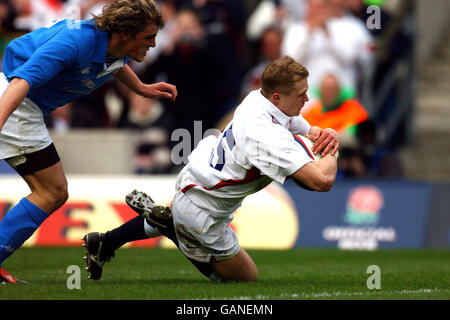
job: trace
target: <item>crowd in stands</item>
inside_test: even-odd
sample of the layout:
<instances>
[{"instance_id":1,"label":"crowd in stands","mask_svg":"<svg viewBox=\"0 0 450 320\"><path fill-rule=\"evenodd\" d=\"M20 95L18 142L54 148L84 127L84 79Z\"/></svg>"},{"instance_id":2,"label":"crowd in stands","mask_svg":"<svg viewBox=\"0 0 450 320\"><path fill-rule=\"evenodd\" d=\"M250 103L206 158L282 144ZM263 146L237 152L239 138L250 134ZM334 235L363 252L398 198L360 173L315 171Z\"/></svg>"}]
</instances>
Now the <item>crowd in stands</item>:
<instances>
[{"instance_id":1,"label":"crowd in stands","mask_svg":"<svg viewBox=\"0 0 450 320\"><path fill-rule=\"evenodd\" d=\"M365 0L159 0L166 26L158 33L156 48L151 48L144 62L130 64L144 82L165 81L177 86L179 97L174 101L145 99L135 95L117 82L112 81L85 98L57 110L47 120L47 125L57 131L65 131L74 128L120 128L137 130L140 136L135 159L136 173L170 173L179 169L170 162L170 151L176 143L170 136L175 129L182 128L195 135L194 121L201 121L203 132L210 128L222 129L232 115L234 109L248 92L259 88L262 71L268 63L283 55L288 54L306 66L311 74L308 79L310 100L303 110L303 115L311 124L335 128L343 139L338 173L342 177L402 177L402 169L394 151L379 143L379 124L389 113L388 109L375 114L365 105L393 63L407 51L412 40L403 34L397 34L396 45L381 51L376 42L383 34L384 28L368 28L366 22L369 17L367 7L374 3L381 5L383 1ZM111 0L0 0L0 54L11 39L62 18L87 19L101 12L101 8ZM381 25L387 24L391 18L389 10L381 9ZM395 108L395 97L390 97L386 109ZM368 82L372 87L367 90Z\"/></svg>"}]
</instances>

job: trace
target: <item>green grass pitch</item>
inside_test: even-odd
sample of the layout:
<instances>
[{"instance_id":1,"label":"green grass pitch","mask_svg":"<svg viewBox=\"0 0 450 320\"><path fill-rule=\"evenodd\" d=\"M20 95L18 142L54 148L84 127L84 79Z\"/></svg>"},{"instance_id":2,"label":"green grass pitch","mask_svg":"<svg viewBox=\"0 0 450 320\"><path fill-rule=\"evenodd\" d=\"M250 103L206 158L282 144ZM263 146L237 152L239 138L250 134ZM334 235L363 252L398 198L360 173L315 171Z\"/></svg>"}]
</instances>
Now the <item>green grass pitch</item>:
<instances>
[{"instance_id":1,"label":"green grass pitch","mask_svg":"<svg viewBox=\"0 0 450 320\"><path fill-rule=\"evenodd\" d=\"M248 250L258 266L259 278L255 283L214 283L203 277L177 250L154 248L150 249L138 248L128 248L117 250L115 258L105 265L102 279L98 281L88 280L83 259L84 248L21 248L2 265L17 278L28 281L30 285L0 285L0 300L7 300L114 300L180 300L212 299L289 300L331 299L336 300L384 299L419 300L450 300L450 250L380 250L371 252L357 251L342 251L335 249L296 249L279 251L257 250ZM69 289L67 285L69 277L75 274L67 273L67 268L72 265L80 266L81 272L80 289ZM370 265L377 265L380 269L380 289L368 289L367 280L373 274L366 271Z\"/></svg>"}]
</instances>

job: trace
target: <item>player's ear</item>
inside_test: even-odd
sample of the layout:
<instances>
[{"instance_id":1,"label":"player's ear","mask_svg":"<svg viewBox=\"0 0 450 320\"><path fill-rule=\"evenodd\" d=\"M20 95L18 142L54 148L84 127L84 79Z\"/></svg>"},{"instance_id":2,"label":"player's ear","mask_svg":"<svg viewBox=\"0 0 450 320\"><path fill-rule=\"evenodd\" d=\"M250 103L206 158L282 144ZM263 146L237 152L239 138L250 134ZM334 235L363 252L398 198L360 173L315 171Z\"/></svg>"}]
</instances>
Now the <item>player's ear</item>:
<instances>
[{"instance_id":1,"label":"player's ear","mask_svg":"<svg viewBox=\"0 0 450 320\"><path fill-rule=\"evenodd\" d=\"M121 38L122 42L127 42L133 39L135 37L131 35L131 34L124 31L122 31L118 34L120 35L120 40Z\"/></svg>"},{"instance_id":2,"label":"player's ear","mask_svg":"<svg viewBox=\"0 0 450 320\"><path fill-rule=\"evenodd\" d=\"M272 94L272 99L274 103L275 104L279 102L280 100L280 94L275 92L273 93Z\"/></svg>"}]
</instances>

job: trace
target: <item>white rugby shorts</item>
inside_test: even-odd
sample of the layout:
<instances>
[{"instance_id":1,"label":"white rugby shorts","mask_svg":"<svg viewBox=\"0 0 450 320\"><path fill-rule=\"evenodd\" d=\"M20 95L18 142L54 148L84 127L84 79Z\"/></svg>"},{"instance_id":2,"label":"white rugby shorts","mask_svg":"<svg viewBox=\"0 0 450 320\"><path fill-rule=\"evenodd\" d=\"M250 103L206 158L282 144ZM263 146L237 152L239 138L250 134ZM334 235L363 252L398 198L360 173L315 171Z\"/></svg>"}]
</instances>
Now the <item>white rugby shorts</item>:
<instances>
[{"instance_id":1,"label":"white rugby shorts","mask_svg":"<svg viewBox=\"0 0 450 320\"><path fill-rule=\"evenodd\" d=\"M180 249L187 257L200 262L209 262L212 256L217 261L229 259L238 254L240 249L237 236L233 229L229 225L233 217L232 215L225 219L218 219L213 217L208 211L197 206L190 200L189 196L178 190L172 203L172 212L175 230Z\"/></svg>"},{"instance_id":2,"label":"white rugby shorts","mask_svg":"<svg viewBox=\"0 0 450 320\"><path fill-rule=\"evenodd\" d=\"M0 159L5 159L32 153L43 149L49 146L53 142L45 125L43 113L37 105L26 97L23 102L18 107L8 118L0 132ZM5 75L0 72L0 96L4 94L9 84Z\"/></svg>"}]
</instances>

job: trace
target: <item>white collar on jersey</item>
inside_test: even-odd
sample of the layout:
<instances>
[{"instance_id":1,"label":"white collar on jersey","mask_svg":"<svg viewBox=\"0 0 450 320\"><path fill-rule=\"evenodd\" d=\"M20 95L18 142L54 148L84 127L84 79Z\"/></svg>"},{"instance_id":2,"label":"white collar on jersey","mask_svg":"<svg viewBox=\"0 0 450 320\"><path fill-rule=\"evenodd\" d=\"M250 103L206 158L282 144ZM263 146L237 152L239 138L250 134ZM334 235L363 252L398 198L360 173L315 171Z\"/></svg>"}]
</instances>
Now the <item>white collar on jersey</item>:
<instances>
[{"instance_id":1,"label":"white collar on jersey","mask_svg":"<svg viewBox=\"0 0 450 320\"><path fill-rule=\"evenodd\" d=\"M114 73L124 67L125 63L123 58L119 58L108 67L105 62L104 65L104 70L97 74L97 79L102 77L110 73Z\"/></svg>"},{"instance_id":2,"label":"white collar on jersey","mask_svg":"<svg viewBox=\"0 0 450 320\"><path fill-rule=\"evenodd\" d=\"M267 110L272 116L272 120L276 120L276 124L277 123L286 128L289 127L290 121L293 118L285 114L277 107L273 104L266 98L262 95L262 94L259 89L258 91L258 95L259 93L260 98L264 100L264 106L265 104Z\"/></svg>"}]
</instances>

